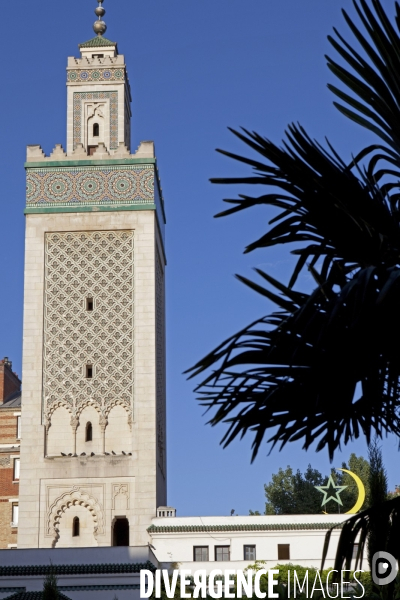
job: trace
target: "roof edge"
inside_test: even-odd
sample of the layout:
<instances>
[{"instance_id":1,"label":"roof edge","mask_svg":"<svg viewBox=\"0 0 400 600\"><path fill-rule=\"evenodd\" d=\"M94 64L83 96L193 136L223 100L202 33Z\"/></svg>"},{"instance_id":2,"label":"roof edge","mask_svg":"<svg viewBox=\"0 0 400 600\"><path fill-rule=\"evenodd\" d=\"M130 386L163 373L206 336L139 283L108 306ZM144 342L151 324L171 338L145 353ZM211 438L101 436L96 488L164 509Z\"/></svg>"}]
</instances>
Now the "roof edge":
<instances>
[{"instance_id":1,"label":"roof edge","mask_svg":"<svg viewBox=\"0 0 400 600\"><path fill-rule=\"evenodd\" d=\"M336 523L326 522L324 523L293 523L271 524L254 524L210 525L164 526L158 526L153 524L146 530L150 533L190 533L224 532L231 531L239 532L244 531L272 531L327 530L334 527L341 527L343 522Z\"/></svg>"},{"instance_id":2,"label":"roof edge","mask_svg":"<svg viewBox=\"0 0 400 600\"><path fill-rule=\"evenodd\" d=\"M95 37L83 43L77 45L80 48L101 47L106 47L104 46L112 47L116 47L118 43L108 40L108 39L101 36L95 36Z\"/></svg>"}]
</instances>

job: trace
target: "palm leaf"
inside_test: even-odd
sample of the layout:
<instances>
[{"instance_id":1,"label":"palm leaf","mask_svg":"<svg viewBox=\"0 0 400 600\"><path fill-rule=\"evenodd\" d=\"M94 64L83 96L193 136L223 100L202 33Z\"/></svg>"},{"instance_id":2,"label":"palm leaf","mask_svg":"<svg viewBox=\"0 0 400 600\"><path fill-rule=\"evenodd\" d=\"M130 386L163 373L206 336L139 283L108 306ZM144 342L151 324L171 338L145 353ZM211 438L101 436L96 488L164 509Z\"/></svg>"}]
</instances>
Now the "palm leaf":
<instances>
[{"instance_id":1,"label":"palm leaf","mask_svg":"<svg viewBox=\"0 0 400 600\"><path fill-rule=\"evenodd\" d=\"M371 131L385 142L385 146L379 145L379 160L383 160L400 167L400 122L398 117L400 108L400 52L399 19L397 19L397 27L389 20L379 0L371 0L372 10L365 0L353 1L363 31L358 27L345 11L342 11L346 22L359 45L363 55L355 49L355 44L347 42L335 28L334 31L335 37L327 36L330 43L344 62L345 66L327 56L327 65L333 73L348 89L347 93L335 86L329 85L329 89L343 102L333 103L347 117ZM368 152L362 151L363 156L378 149L370 146ZM371 169L376 161L373 155L370 165Z\"/></svg>"},{"instance_id":2,"label":"palm leaf","mask_svg":"<svg viewBox=\"0 0 400 600\"><path fill-rule=\"evenodd\" d=\"M229 427L222 441L225 446L248 432L253 433L253 460L267 432L272 447L301 439L306 449L317 442L317 450L327 447L331 459L341 442L347 443L363 434L369 443L374 433L392 432L400 436L400 410L399 391L400 353L398 346L400 323L397 307L400 301L400 279L396 267L386 270L376 267L363 269L336 294L331 287L325 295L320 287L312 294L293 297L291 290L287 289L287 308L279 295L270 292L266 295L288 310L273 315L273 328L269 317L259 320L233 337L190 370L192 377L213 366L213 371L197 388L201 403L215 412L210 421L213 426L224 421ZM245 280L247 284L260 292L261 286ZM362 390L358 398L354 398L358 383ZM282 294L286 290L280 282L277 287ZM274 280L264 274L264 278L274 286Z\"/></svg>"}]
</instances>

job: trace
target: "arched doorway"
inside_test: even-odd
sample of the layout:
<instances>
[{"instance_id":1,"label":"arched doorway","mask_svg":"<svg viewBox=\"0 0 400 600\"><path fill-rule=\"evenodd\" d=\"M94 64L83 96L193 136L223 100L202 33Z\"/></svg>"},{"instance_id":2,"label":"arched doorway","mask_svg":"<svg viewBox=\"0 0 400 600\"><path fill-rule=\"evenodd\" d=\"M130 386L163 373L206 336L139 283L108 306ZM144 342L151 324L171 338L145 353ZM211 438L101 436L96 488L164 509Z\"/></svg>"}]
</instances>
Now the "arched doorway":
<instances>
[{"instance_id":1,"label":"arched doorway","mask_svg":"<svg viewBox=\"0 0 400 600\"><path fill-rule=\"evenodd\" d=\"M127 518L123 517L117 517L114 522L113 528L112 543L113 546L129 546L129 522Z\"/></svg>"}]
</instances>

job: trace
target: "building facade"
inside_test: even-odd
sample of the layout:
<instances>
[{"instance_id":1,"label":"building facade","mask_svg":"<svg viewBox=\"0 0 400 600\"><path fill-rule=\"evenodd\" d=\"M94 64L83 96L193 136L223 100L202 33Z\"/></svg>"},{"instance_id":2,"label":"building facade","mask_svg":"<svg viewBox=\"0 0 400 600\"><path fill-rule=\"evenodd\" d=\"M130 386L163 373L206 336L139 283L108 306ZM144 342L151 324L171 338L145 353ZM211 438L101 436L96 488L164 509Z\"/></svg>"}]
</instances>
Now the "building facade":
<instances>
[{"instance_id":1,"label":"building facade","mask_svg":"<svg viewBox=\"0 0 400 600\"><path fill-rule=\"evenodd\" d=\"M284 515L213 517L155 517L148 530L151 540L152 550L160 563L166 565L178 563L180 569L204 569L208 574L215 569L227 569L242 570L257 561L264 561L267 569L271 569L278 564L289 564L320 568L326 533L329 529L333 528L326 561L325 568L333 567L342 524L350 516L345 514L306 514L304 515ZM354 559L357 554L357 545L354 551ZM368 568L365 560L363 568Z\"/></svg>"},{"instance_id":2,"label":"building facade","mask_svg":"<svg viewBox=\"0 0 400 600\"><path fill-rule=\"evenodd\" d=\"M27 179L23 369L24 386L22 400L24 410L18 548L83 547L147 544L147 530L158 506L166 504L165 348L164 233L165 217L153 142L142 142L134 155L130 150L130 89L125 61L116 44L103 36L105 25L100 19L95 25L96 37L80 45L80 57L67 59L67 152L59 144L48 158L39 146L27 147ZM100 0L97 14L104 15Z\"/></svg>"},{"instance_id":3,"label":"building facade","mask_svg":"<svg viewBox=\"0 0 400 600\"><path fill-rule=\"evenodd\" d=\"M12 549L17 547L17 541L19 506L20 453L21 427L21 382L17 374L12 371L12 364L6 356L0 363L0 549Z\"/></svg>"}]
</instances>

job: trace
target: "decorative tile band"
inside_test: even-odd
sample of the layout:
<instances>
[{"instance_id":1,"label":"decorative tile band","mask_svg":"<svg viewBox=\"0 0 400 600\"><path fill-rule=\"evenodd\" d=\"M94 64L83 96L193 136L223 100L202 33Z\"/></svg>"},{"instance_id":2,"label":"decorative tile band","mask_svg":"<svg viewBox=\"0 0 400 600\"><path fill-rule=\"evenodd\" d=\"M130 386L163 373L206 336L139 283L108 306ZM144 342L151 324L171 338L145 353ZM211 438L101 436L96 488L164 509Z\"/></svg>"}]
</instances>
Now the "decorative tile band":
<instances>
[{"instance_id":1,"label":"decorative tile band","mask_svg":"<svg viewBox=\"0 0 400 600\"><path fill-rule=\"evenodd\" d=\"M69 70L67 73L67 79L68 83L84 83L89 82L112 81L116 81L121 82L125 81L125 70L122 68L97 68L93 69L79 69Z\"/></svg>"},{"instance_id":2,"label":"decorative tile band","mask_svg":"<svg viewBox=\"0 0 400 600\"><path fill-rule=\"evenodd\" d=\"M42 206L88 206L110 204L154 204L154 165L127 165L125 166L74 167L46 168L28 168L27 173L27 184L26 188L27 198L26 207Z\"/></svg>"},{"instance_id":3,"label":"decorative tile band","mask_svg":"<svg viewBox=\"0 0 400 600\"><path fill-rule=\"evenodd\" d=\"M83 100L89 100L96 101L109 99L110 107L110 149L118 149L118 91L102 91L100 92L76 92L73 96L73 128L74 150L78 143L82 143L82 131L83 109Z\"/></svg>"}]
</instances>

